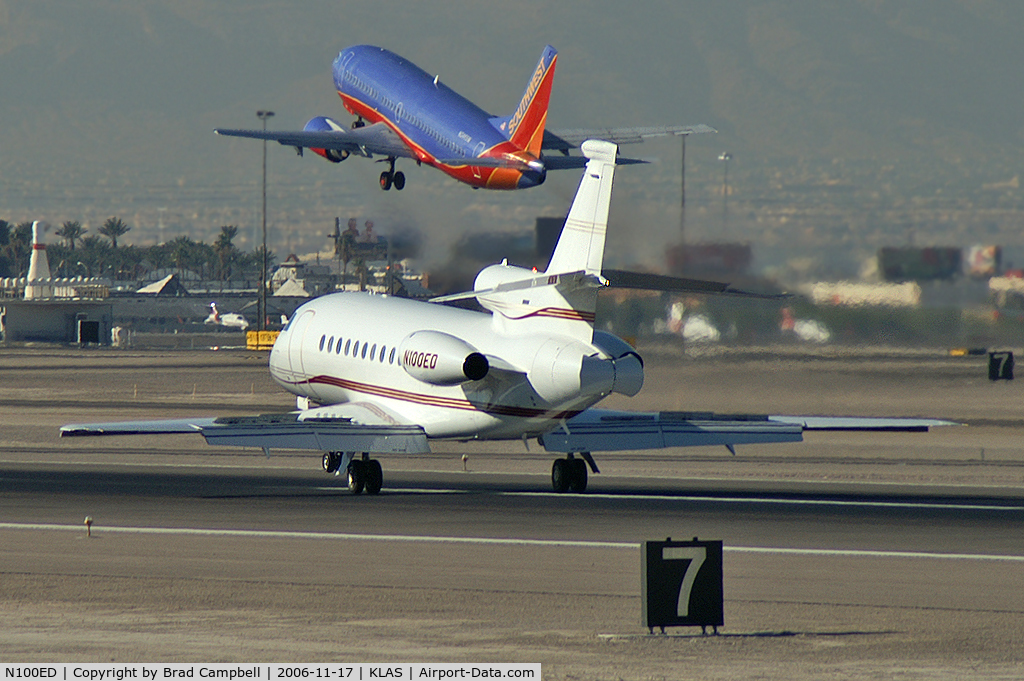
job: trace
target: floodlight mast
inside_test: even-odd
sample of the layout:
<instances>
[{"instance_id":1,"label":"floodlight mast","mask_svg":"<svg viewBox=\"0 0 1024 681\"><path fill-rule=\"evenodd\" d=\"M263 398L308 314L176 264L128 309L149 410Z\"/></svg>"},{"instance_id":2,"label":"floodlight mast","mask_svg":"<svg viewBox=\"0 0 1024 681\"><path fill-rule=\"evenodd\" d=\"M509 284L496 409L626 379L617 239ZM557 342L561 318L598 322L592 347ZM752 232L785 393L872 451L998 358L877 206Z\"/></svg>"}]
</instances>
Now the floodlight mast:
<instances>
[{"instance_id":1,"label":"floodlight mast","mask_svg":"<svg viewBox=\"0 0 1024 681\"><path fill-rule=\"evenodd\" d=\"M267 148L266 141L264 138L263 143L262 176L262 260L260 286L258 301L258 318L257 329L261 331L265 330L267 313L266 306L266 294L268 270L266 209ZM263 130L266 131L267 119L275 115L274 111L264 110L257 110L257 116L263 123Z\"/></svg>"}]
</instances>

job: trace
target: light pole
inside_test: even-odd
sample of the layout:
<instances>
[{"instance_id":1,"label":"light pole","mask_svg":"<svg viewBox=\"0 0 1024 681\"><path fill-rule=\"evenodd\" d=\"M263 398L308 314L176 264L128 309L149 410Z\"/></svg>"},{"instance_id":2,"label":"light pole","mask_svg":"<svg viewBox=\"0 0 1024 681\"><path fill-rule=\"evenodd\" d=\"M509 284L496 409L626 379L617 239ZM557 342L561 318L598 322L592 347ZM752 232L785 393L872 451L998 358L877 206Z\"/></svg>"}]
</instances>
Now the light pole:
<instances>
[{"instance_id":1,"label":"light pole","mask_svg":"<svg viewBox=\"0 0 1024 681\"><path fill-rule=\"evenodd\" d=\"M268 270L266 214L266 201L267 149L266 142L264 138L263 143L262 178L262 261L259 298L258 299L258 311L259 317L257 327L259 331L265 330L266 318L266 286ZM263 123L263 130L266 131L266 120L275 115L273 111L265 110L257 110L257 116Z\"/></svg>"},{"instance_id":2,"label":"light pole","mask_svg":"<svg viewBox=\"0 0 1024 681\"><path fill-rule=\"evenodd\" d=\"M723 151L717 159L723 162L722 216L722 230L724 238L727 231L727 208L728 186L728 164L732 157L731 153L727 151Z\"/></svg>"},{"instance_id":3,"label":"light pole","mask_svg":"<svg viewBox=\"0 0 1024 681\"><path fill-rule=\"evenodd\" d=\"M681 135L682 144L681 157L681 202L680 225L680 245L685 248L686 200L685 168L686 156L686 135Z\"/></svg>"}]
</instances>

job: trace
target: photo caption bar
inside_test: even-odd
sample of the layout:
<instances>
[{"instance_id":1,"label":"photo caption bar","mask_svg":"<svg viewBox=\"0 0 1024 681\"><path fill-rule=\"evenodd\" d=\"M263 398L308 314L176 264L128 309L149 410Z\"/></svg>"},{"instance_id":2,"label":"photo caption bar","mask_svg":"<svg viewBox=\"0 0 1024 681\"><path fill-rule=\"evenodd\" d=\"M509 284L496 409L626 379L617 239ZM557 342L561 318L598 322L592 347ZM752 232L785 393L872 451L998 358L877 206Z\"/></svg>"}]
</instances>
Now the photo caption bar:
<instances>
[{"instance_id":1,"label":"photo caption bar","mask_svg":"<svg viewBox=\"0 0 1024 681\"><path fill-rule=\"evenodd\" d=\"M541 681L541 663L328 663L323 664L285 663L256 664L204 663L122 663L47 664L35 663L18 664L2 663L0 667L0 680L81 681L171 681L178 679L225 681L315 681L391 679L403 681L465 679L524 679Z\"/></svg>"}]
</instances>

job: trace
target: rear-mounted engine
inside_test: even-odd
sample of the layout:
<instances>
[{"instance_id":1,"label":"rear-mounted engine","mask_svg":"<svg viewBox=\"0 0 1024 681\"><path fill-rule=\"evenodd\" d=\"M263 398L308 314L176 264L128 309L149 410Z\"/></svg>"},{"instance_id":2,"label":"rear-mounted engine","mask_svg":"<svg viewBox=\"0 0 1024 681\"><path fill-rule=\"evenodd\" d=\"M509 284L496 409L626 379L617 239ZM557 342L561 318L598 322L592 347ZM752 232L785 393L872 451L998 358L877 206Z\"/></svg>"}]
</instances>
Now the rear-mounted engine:
<instances>
[{"instance_id":1,"label":"rear-mounted engine","mask_svg":"<svg viewBox=\"0 0 1024 681\"><path fill-rule=\"evenodd\" d=\"M399 354L402 366L406 372L418 380L435 385L454 385L483 379L489 371L489 363L486 357L466 342L454 336L442 332L432 331L417 331L406 337L399 346Z\"/></svg>"}]
</instances>

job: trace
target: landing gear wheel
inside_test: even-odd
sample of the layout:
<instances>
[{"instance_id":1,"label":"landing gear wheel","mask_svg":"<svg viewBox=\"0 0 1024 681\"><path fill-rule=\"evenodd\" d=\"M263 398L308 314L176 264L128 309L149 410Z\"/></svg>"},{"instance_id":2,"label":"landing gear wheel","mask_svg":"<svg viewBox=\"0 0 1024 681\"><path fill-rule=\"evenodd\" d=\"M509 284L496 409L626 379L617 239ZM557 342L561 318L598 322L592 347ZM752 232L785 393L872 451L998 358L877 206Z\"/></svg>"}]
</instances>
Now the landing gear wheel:
<instances>
[{"instance_id":1,"label":"landing gear wheel","mask_svg":"<svg viewBox=\"0 0 1024 681\"><path fill-rule=\"evenodd\" d=\"M328 473L333 473L337 471L340 466L341 458L337 452L326 452L323 457L323 468Z\"/></svg>"},{"instance_id":2,"label":"landing gear wheel","mask_svg":"<svg viewBox=\"0 0 1024 681\"><path fill-rule=\"evenodd\" d=\"M365 126L366 124L365 123L362 119L358 119L351 124L351 128L354 129L360 128Z\"/></svg>"},{"instance_id":3,"label":"landing gear wheel","mask_svg":"<svg viewBox=\"0 0 1024 681\"><path fill-rule=\"evenodd\" d=\"M563 493L569 490L571 477L570 470L570 461L567 459L557 459L553 462L551 475L552 481L552 487L556 493Z\"/></svg>"},{"instance_id":4,"label":"landing gear wheel","mask_svg":"<svg viewBox=\"0 0 1024 681\"><path fill-rule=\"evenodd\" d=\"M391 188L393 181L393 175L389 171L385 171L381 173L379 181L382 190L387 191Z\"/></svg>"},{"instance_id":5,"label":"landing gear wheel","mask_svg":"<svg viewBox=\"0 0 1024 681\"><path fill-rule=\"evenodd\" d=\"M380 463L376 460L363 461L365 474L365 490L368 495L376 495L381 491L383 480L383 475Z\"/></svg>"},{"instance_id":6,"label":"landing gear wheel","mask_svg":"<svg viewBox=\"0 0 1024 681\"><path fill-rule=\"evenodd\" d=\"M348 488L352 494L360 494L364 489L366 481L366 464L361 460L352 460L348 467Z\"/></svg>"},{"instance_id":7,"label":"landing gear wheel","mask_svg":"<svg viewBox=\"0 0 1024 681\"><path fill-rule=\"evenodd\" d=\"M393 178L393 184L395 189L399 191L403 189L406 181L404 173L400 171L394 173Z\"/></svg>"},{"instance_id":8,"label":"landing gear wheel","mask_svg":"<svg viewBox=\"0 0 1024 681\"><path fill-rule=\"evenodd\" d=\"M568 466L570 472L569 491L576 493L581 493L586 490L588 481L588 475L587 464L585 460L576 458L567 460Z\"/></svg>"}]
</instances>

